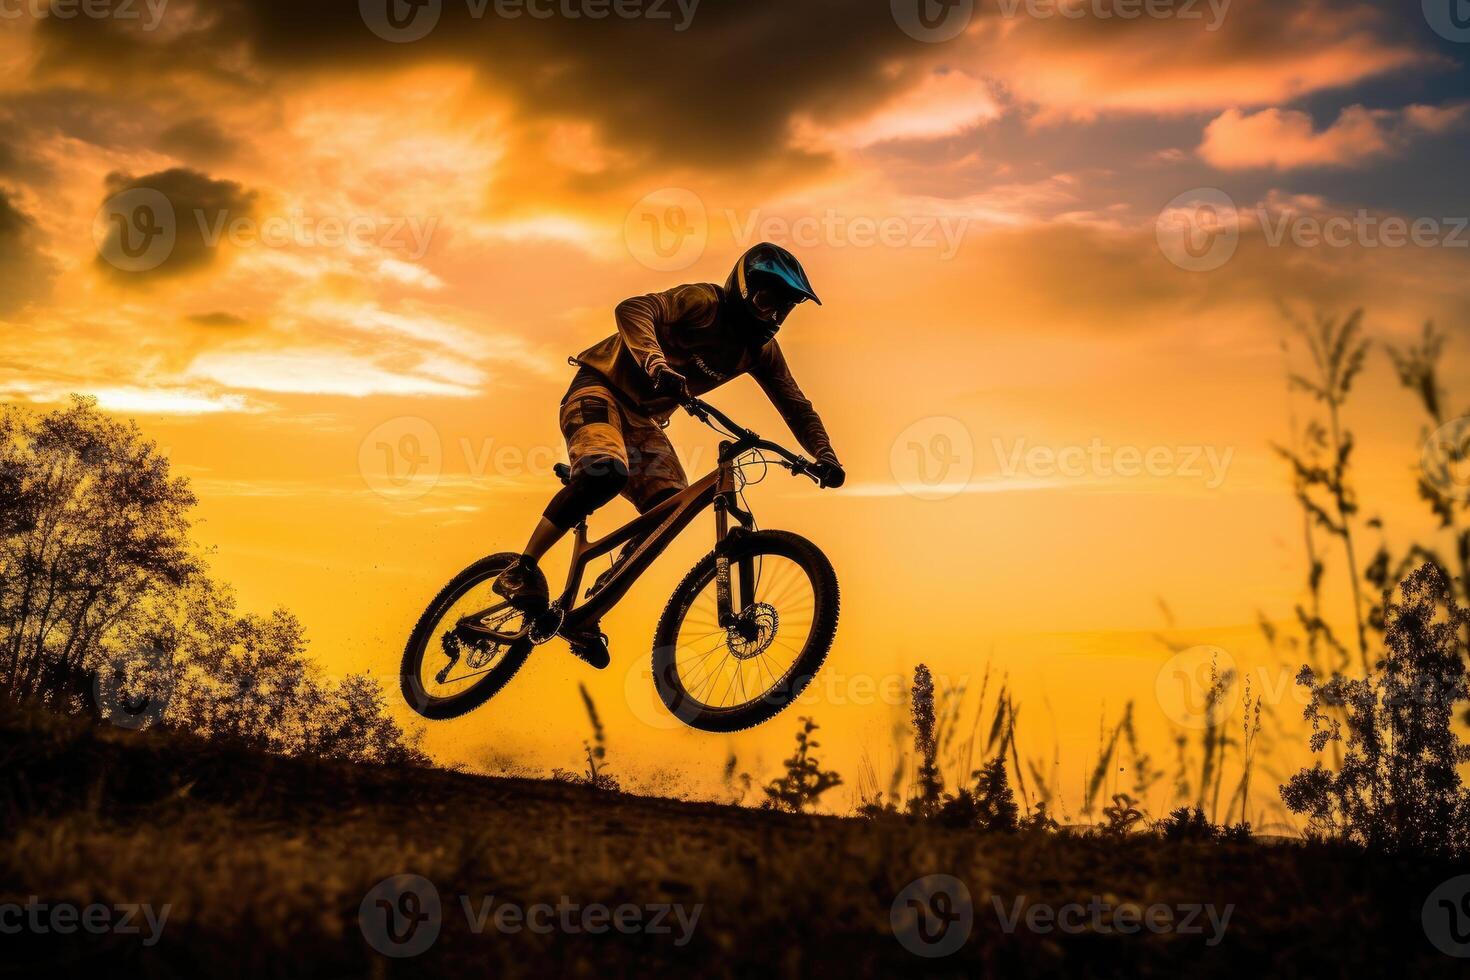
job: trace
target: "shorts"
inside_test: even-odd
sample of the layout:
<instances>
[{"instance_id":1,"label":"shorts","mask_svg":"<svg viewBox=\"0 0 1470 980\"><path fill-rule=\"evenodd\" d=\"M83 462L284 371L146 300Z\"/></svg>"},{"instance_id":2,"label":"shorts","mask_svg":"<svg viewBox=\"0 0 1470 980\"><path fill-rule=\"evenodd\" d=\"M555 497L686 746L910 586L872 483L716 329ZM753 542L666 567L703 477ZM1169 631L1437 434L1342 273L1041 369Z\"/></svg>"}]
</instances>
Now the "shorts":
<instances>
[{"instance_id":1,"label":"shorts","mask_svg":"<svg viewBox=\"0 0 1470 980\"><path fill-rule=\"evenodd\" d=\"M623 403L603 384L578 385L568 395L561 408L560 429L566 441L573 471L595 472L595 468L615 460L627 467L628 479L622 493L642 513L674 492L687 488L688 482L683 468L665 432L658 422Z\"/></svg>"}]
</instances>

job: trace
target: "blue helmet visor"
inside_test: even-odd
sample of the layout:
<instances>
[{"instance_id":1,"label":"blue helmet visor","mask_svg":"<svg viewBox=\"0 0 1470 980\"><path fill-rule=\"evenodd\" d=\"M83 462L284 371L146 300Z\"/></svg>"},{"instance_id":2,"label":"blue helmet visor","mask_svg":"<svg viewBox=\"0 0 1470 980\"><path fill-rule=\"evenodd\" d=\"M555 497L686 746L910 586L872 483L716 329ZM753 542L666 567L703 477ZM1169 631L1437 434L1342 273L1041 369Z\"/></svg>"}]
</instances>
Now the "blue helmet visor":
<instances>
[{"instance_id":1,"label":"blue helmet visor","mask_svg":"<svg viewBox=\"0 0 1470 980\"><path fill-rule=\"evenodd\" d=\"M753 289L759 287L761 278L773 280L787 288L801 300L809 299L821 306L821 301L815 293L805 272L798 260L787 250L776 245L763 242L749 249L738 262L731 276L732 283L743 299L750 299Z\"/></svg>"}]
</instances>

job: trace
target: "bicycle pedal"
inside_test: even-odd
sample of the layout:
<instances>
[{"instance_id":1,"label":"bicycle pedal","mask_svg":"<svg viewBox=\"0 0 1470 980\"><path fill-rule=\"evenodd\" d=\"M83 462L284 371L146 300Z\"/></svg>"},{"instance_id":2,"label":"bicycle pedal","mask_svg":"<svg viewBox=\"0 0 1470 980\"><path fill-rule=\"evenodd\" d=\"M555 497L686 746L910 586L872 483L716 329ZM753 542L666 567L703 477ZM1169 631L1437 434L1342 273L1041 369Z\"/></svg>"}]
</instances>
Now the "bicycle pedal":
<instances>
[{"instance_id":1,"label":"bicycle pedal","mask_svg":"<svg viewBox=\"0 0 1470 980\"><path fill-rule=\"evenodd\" d=\"M599 631L596 635L576 636L566 636L570 651L574 656L596 669L601 670L605 669L610 665L609 637Z\"/></svg>"},{"instance_id":2,"label":"bicycle pedal","mask_svg":"<svg viewBox=\"0 0 1470 980\"><path fill-rule=\"evenodd\" d=\"M547 642L557 635L565 618L565 613L559 603L554 603L543 612L531 623L528 633L528 637L536 646Z\"/></svg>"}]
</instances>

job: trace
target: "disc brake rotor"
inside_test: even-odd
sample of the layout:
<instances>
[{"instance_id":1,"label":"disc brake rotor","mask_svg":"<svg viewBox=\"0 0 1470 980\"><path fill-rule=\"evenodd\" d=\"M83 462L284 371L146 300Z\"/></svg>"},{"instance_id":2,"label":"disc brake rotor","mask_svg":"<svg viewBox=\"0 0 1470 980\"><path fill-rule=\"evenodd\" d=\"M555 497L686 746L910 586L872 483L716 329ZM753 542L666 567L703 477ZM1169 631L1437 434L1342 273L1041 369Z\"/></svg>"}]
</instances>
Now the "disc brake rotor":
<instances>
[{"instance_id":1,"label":"disc brake rotor","mask_svg":"<svg viewBox=\"0 0 1470 980\"><path fill-rule=\"evenodd\" d=\"M774 640L779 626L779 616L774 606L758 601L742 612L736 623L726 629L726 644L732 655L738 660L748 660L765 652Z\"/></svg>"}]
</instances>

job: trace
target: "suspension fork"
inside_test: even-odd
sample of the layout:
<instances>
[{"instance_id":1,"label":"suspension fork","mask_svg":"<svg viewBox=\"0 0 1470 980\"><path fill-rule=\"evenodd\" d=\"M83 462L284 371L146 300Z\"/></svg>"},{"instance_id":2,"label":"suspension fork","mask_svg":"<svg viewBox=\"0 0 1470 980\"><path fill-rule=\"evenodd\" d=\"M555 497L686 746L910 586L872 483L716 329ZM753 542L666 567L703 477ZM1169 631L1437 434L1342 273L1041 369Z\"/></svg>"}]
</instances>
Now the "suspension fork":
<instances>
[{"instance_id":1,"label":"suspension fork","mask_svg":"<svg viewBox=\"0 0 1470 980\"><path fill-rule=\"evenodd\" d=\"M714 504L716 540L716 583L718 622L721 627L729 628L737 623L741 611L755 601L755 576L754 559L747 557L736 562L735 584L740 588L738 594L733 594L729 545L740 534L753 530L753 516L738 505L735 487L735 469L727 454L730 442L721 442L720 449L722 463ZM731 530L729 518L732 512L741 526Z\"/></svg>"}]
</instances>

